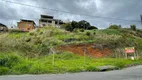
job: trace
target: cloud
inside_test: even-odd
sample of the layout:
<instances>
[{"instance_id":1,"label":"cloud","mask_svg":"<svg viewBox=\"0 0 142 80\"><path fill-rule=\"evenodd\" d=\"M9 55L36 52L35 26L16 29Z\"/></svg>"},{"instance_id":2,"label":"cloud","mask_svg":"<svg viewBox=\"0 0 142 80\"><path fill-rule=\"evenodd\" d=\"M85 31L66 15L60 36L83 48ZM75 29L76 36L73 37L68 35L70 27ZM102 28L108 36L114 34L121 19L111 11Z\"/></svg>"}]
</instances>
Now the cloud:
<instances>
[{"instance_id":1,"label":"cloud","mask_svg":"<svg viewBox=\"0 0 142 80\"><path fill-rule=\"evenodd\" d=\"M76 21L82 20L86 20L90 22L91 24L96 26L100 28L104 28L108 27L109 24L118 24L124 26L122 27L126 27L131 24L136 24L140 29L140 22L126 21L114 20L101 18L85 16L72 14L65 13L51 10L49 9L54 9L64 11L80 14L84 14L88 15L97 16L107 17L123 19L130 20L140 20L140 14L142 14L141 8L142 6L142 1L140 0L25 0L9 0L12 1L24 4L33 5L40 7L46 8L48 9L43 9L26 6L11 3L3 2L5 1L0 1L0 22L5 24L10 25L9 23L14 22L12 23L16 24L16 22L23 18L26 19L32 19L36 21L38 24L38 20L40 16L40 14L45 14L55 16L55 18L61 19L64 20L70 19L71 20L78 20Z\"/></svg>"}]
</instances>

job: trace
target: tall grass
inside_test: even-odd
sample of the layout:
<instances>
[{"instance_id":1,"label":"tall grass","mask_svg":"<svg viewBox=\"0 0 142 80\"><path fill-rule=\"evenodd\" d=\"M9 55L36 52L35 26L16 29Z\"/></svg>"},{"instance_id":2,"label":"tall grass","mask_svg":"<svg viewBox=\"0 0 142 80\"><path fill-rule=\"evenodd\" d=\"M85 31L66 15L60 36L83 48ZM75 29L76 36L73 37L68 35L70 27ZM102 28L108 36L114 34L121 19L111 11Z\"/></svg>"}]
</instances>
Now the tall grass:
<instances>
[{"instance_id":1,"label":"tall grass","mask_svg":"<svg viewBox=\"0 0 142 80\"><path fill-rule=\"evenodd\" d=\"M86 60L84 64L84 57L73 54L69 52L65 52L61 54L55 54L55 62L53 66L52 62L53 56L52 54L48 56L41 56L37 58L29 58L19 55L19 53L13 52L11 53L0 53L0 73L1 71L0 75L11 74L43 74L60 73L74 72L91 71L98 71L100 70L96 67L101 66L112 65L118 67L118 68L122 68L131 65L129 64L133 65L140 64L142 63L142 60L138 60L132 61L128 59L117 59L109 58L97 59L91 58L86 56Z\"/></svg>"},{"instance_id":2,"label":"tall grass","mask_svg":"<svg viewBox=\"0 0 142 80\"><path fill-rule=\"evenodd\" d=\"M112 50L113 57L115 56L118 58L120 58L125 55L123 55L124 50L122 50L126 47L132 47L132 46L136 47L136 49L140 51L142 46L142 38L138 37L134 31L120 30L119 31L111 29L101 30L93 30L87 31L89 30L81 31L69 32L59 29L52 27L43 27L45 28L36 29L28 33L20 32L16 32L4 33L0 34L0 75L7 74L29 74L58 73L74 72L89 71L98 71L97 66L112 65L122 68L130 64L141 64L142 60L130 61L132 60L120 59L108 58L104 59L94 59L86 56L86 62L84 62L84 57L82 56L75 55L71 53L67 52L61 52L57 54L55 54L55 61L54 66L52 62L53 56L51 53L51 48L62 45L77 44L86 43L101 44L107 48ZM89 35L87 34L85 33L89 33Z\"/></svg>"}]
</instances>

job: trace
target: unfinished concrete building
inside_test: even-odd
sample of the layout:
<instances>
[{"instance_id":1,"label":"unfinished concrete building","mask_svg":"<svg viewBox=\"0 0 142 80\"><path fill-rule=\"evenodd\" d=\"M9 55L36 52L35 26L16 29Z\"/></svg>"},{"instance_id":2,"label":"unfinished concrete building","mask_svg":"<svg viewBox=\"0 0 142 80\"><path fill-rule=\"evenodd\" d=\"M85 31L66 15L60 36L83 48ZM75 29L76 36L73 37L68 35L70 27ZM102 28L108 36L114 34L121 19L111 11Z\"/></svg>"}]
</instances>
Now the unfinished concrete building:
<instances>
[{"instance_id":1,"label":"unfinished concrete building","mask_svg":"<svg viewBox=\"0 0 142 80\"><path fill-rule=\"evenodd\" d=\"M39 27L50 26L51 26L55 27L60 28L61 25L64 24L62 20L56 19L55 20L53 16L45 15L41 15L41 18L39 20Z\"/></svg>"}]
</instances>

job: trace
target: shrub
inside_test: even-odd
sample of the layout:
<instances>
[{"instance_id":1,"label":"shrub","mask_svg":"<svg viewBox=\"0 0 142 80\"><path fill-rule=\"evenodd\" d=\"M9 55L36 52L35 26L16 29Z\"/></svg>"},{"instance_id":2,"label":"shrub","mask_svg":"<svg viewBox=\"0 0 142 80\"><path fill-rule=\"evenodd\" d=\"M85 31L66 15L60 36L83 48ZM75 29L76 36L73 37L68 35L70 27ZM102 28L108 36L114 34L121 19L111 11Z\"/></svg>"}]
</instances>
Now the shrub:
<instances>
[{"instance_id":1,"label":"shrub","mask_svg":"<svg viewBox=\"0 0 142 80\"><path fill-rule=\"evenodd\" d=\"M0 59L0 66L11 68L14 66L12 65L14 65L21 61L19 56L16 56L18 55L11 53L13 54L8 54L8 52L5 56L5 54L1 54Z\"/></svg>"},{"instance_id":2,"label":"shrub","mask_svg":"<svg viewBox=\"0 0 142 80\"><path fill-rule=\"evenodd\" d=\"M71 33L74 29L71 24L72 23L67 23L63 25L60 27L66 30L69 31L71 31Z\"/></svg>"},{"instance_id":3,"label":"shrub","mask_svg":"<svg viewBox=\"0 0 142 80\"><path fill-rule=\"evenodd\" d=\"M96 33L97 32L92 33L95 35Z\"/></svg>"},{"instance_id":4,"label":"shrub","mask_svg":"<svg viewBox=\"0 0 142 80\"><path fill-rule=\"evenodd\" d=\"M113 24L115 25L111 25L108 29L120 29L122 27L118 25Z\"/></svg>"},{"instance_id":5,"label":"shrub","mask_svg":"<svg viewBox=\"0 0 142 80\"><path fill-rule=\"evenodd\" d=\"M136 30L136 25L130 25L131 30L136 31L137 29Z\"/></svg>"},{"instance_id":6,"label":"shrub","mask_svg":"<svg viewBox=\"0 0 142 80\"><path fill-rule=\"evenodd\" d=\"M89 36L92 34L90 32L86 32L86 35Z\"/></svg>"},{"instance_id":7,"label":"shrub","mask_svg":"<svg viewBox=\"0 0 142 80\"><path fill-rule=\"evenodd\" d=\"M84 32L85 30L84 29L80 29L80 32Z\"/></svg>"},{"instance_id":8,"label":"shrub","mask_svg":"<svg viewBox=\"0 0 142 80\"><path fill-rule=\"evenodd\" d=\"M31 38L28 38L24 41L29 42L31 41Z\"/></svg>"},{"instance_id":9,"label":"shrub","mask_svg":"<svg viewBox=\"0 0 142 80\"><path fill-rule=\"evenodd\" d=\"M6 67L0 67L0 75L4 75L9 73L9 69Z\"/></svg>"},{"instance_id":10,"label":"shrub","mask_svg":"<svg viewBox=\"0 0 142 80\"><path fill-rule=\"evenodd\" d=\"M78 33L79 33L80 30L77 28L76 27L73 31L73 32Z\"/></svg>"},{"instance_id":11,"label":"shrub","mask_svg":"<svg viewBox=\"0 0 142 80\"><path fill-rule=\"evenodd\" d=\"M34 32L30 32L29 35L32 36L34 35Z\"/></svg>"}]
</instances>

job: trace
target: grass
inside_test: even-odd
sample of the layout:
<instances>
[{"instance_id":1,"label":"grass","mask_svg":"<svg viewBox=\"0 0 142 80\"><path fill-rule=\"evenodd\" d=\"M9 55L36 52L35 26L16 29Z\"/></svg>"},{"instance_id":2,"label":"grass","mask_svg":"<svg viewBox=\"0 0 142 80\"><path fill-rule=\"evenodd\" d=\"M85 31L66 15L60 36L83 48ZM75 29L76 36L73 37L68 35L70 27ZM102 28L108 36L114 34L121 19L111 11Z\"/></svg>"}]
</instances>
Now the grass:
<instances>
[{"instance_id":1,"label":"grass","mask_svg":"<svg viewBox=\"0 0 142 80\"><path fill-rule=\"evenodd\" d=\"M12 31L8 33L1 33L0 36L0 75L11 74L40 74L61 73L72 72L93 71L98 71L100 70L96 68L99 66L112 65L117 67L121 69L122 68L133 65L142 64L142 59L133 61L128 59L118 58L120 59L110 58L102 58L96 59L88 57L86 57L86 62L84 62L84 57L82 56L75 55L71 53L67 52L63 52L61 53L55 54L55 62L53 66L52 61L53 55L49 53L51 53L50 48L62 45L79 44L86 43L84 44L92 43L101 44L107 46L107 48L111 49L114 51L118 51L114 53L117 53L119 55L122 49L123 48L131 46L135 46L137 50L142 50L142 40L140 31L138 36L135 31L123 30L108 29L100 30L86 30L82 32L80 30L72 32L68 32L64 30L55 28L53 27L43 27L45 28L36 29L30 32L20 32L16 30ZM119 52L117 49L120 48Z\"/></svg>"},{"instance_id":2,"label":"grass","mask_svg":"<svg viewBox=\"0 0 142 80\"><path fill-rule=\"evenodd\" d=\"M67 73L89 71L98 71L100 70L95 67L101 66L112 65L117 67L121 69L129 65L136 64L134 65L138 64L137 65L142 63L142 59L133 61L128 59L121 59L108 58L96 59L88 57L86 57L86 60L84 64L84 57L73 54L69 52L59 53L61 54L55 54L55 62L53 66L52 61L53 54L52 56L52 54L48 56L41 56L37 58L29 58L22 56L18 53L13 53L13 52L11 53L0 53L0 73L1 73L0 75L11 74L52 74L63 73Z\"/></svg>"},{"instance_id":3,"label":"grass","mask_svg":"<svg viewBox=\"0 0 142 80\"><path fill-rule=\"evenodd\" d=\"M120 35L120 31L116 29L104 29L102 30L97 30L96 32L97 34L101 34L114 35Z\"/></svg>"}]
</instances>

